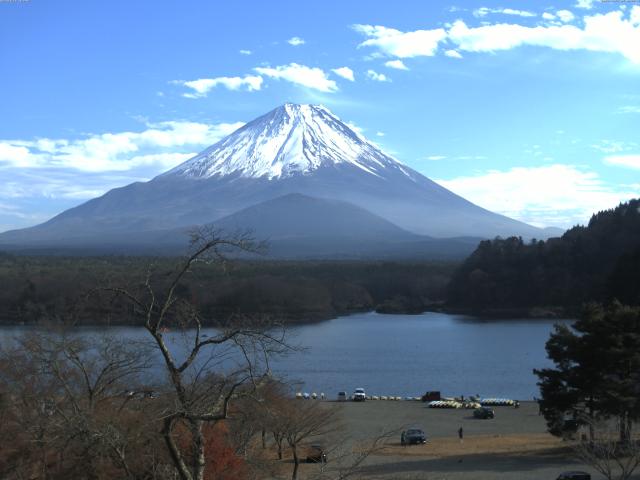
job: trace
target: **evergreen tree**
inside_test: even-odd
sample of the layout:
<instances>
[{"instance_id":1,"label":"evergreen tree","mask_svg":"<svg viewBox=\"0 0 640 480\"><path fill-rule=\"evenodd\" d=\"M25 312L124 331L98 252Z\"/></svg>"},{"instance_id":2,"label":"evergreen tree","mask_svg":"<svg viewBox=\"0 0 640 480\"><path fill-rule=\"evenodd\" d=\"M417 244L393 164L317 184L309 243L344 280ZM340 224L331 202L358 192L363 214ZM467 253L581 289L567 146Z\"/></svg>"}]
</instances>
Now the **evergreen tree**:
<instances>
[{"instance_id":1,"label":"evergreen tree","mask_svg":"<svg viewBox=\"0 0 640 480\"><path fill-rule=\"evenodd\" d=\"M571 328L558 324L546 344L547 356L555 363L555 367L533 371L540 379L538 384L542 395L541 408L551 433L558 435L574 432L581 424L592 425L597 418L616 418L620 427L620 440L624 442L630 440L632 423L640 418L640 308L632 308L615 302L608 308L593 304L586 308L580 320L576 321Z\"/></svg>"}]
</instances>

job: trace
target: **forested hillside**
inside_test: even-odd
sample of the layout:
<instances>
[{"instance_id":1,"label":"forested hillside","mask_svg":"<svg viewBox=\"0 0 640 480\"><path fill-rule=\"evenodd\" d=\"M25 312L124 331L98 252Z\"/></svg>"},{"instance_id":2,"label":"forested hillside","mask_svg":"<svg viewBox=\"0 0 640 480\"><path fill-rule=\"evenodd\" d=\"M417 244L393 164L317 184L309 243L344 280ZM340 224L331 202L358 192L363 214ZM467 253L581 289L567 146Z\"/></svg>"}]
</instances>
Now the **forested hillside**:
<instances>
[{"instance_id":1,"label":"forested hillside","mask_svg":"<svg viewBox=\"0 0 640 480\"><path fill-rule=\"evenodd\" d=\"M223 269L220 265L199 264L186 278L178 294L195 304L212 323L222 323L232 316L256 317L263 316L285 321L303 322L331 318L337 315L376 309L380 311L416 313L423 311L434 302L443 300L445 288L456 264L431 262L358 262L354 261L298 262L262 262L234 261ZM31 257L0 254L0 323L33 323L50 320L67 320L72 314L76 322L84 324L109 322L113 324L128 324L132 322L130 312L111 304L96 305L96 297L86 298L86 293L95 287L140 285L151 271L151 281L160 285L177 264L177 258L124 257ZM102 313L106 311L111 312L108 319Z\"/></svg>"},{"instance_id":2,"label":"forested hillside","mask_svg":"<svg viewBox=\"0 0 640 480\"><path fill-rule=\"evenodd\" d=\"M567 231L562 237L526 243L519 237L482 241L476 250L455 272L447 292L449 306L467 309L477 313L494 313L499 310L528 309L536 307L556 309L560 314L577 309L586 301L597 301L606 302L616 298L625 304L640 305L640 200L632 200L613 209L600 212L592 216L587 226L577 226Z\"/></svg>"}]
</instances>

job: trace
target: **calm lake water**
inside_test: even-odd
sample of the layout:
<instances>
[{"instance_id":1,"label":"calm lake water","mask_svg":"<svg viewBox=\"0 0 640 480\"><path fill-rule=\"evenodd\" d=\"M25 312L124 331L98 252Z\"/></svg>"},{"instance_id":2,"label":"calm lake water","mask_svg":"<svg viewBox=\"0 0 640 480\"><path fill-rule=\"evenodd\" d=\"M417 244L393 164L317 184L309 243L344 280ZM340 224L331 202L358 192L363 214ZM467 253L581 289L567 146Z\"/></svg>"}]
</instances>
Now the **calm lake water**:
<instances>
[{"instance_id":1,"label":"calm lake water","mask_svg":"<svg viewBox=\"0 0 640 480\"><path fill-rule=\"evenodd\" d=\"M529 399L539 395L532 369L551 365L543 348L555 322L550 320L522 320L482 321L469 317L436 313L427 313L420 315L384 315L373 313L364 313L340 318L313 325L300 327L295 330L295 337L299 343L311 347L307 353L289 357L276 362L276 369L294 379L303 381L302 390L310 392L326 392L332 399L339 390L352 392L354 388L362 386L371 394L409 396L421 395L428 390L440 390L445 396L474 395Z\"/></svg>"},{"instance_id":2,"label":"calm lake water","mask_svg":"<svg viewBox=\"0 0 640 480\"><path fill-rule=\"evenodd\" d=\"M272 361L273 371L300 383L298 391L323 393L334 399L338 391L345 390L350 393L357 387L364 387L370 395L418 396L429 390L440 390L445 396L474 395L504 397L524 400L539 396L533 369L550 365L543 347L556 321L546 320L478 320L470 317L437 313L427 313L419 315L384 315L373 313L363 313L293 328L290 332L290 341L307 349ZM146 338L143 329L130 327L112 327L109 332L126 337ZM25 329L25 327L7 327L0 330L0 337L8 337ZM101 329L83 329L85 333Z\"/></svg>"}]
</instances>

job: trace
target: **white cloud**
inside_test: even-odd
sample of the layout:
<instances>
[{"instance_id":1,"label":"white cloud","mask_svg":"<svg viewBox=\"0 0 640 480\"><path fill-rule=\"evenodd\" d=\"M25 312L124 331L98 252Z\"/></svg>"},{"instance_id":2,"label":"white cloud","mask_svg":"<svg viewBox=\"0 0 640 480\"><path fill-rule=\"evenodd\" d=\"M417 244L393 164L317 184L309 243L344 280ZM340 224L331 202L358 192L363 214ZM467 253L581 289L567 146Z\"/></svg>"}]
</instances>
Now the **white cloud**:
<instances>
[{"instance_id":1,"label":"white cloud","mask_svg":"<svg viewBox=\"0 0 640 480\"><path fill-rule=\"evenodd\" d=\"M305 40L299 37L295 36L286 41L291 45L294 46L299 46L305 44Z\"/></svg>"},{"instance_id":2,"label":"white cloud","mask_svg":"<svg viewBox=\"0 0 640 480\"><path fill-rule=\"evenodd\" d=\"M430 155L432 156L427 156L426 159L432 161L437 161L442 160L447 158L446 156L442 155Z\"/></svg>"},{"instance_id":3,"label":"white cloud","mask_svg":"<svg viewBox=\"0 0 640 480\"><path fill-rule=\"evenodd\" d=\"M196 93L187 93L182 96L189 98L196 98L205 97L209 91L218 86L223 86L230 90L239 90L244 89L248 91L256 91L261 89L263 80L261 76L247 75L243 77L223 77L199 79L190 81L175 81L175 82L193 90Z\"/></svg>"},{"instance_id":4,"label":"white cloud","mask_svg":"<svg viewBox=\"0 0 640 480\"><path fill-rule=\"evenodd\" d=\"M376 136L380 137L384 137L385 136L384 132L378 131L376 132Z\"/></svg>"},{"instance_id":5,"label":"white cloud","mask_svg":"<svg viewBox=\"0 0 640 480\"><path fill-rule=\"evenodd\" d=\"M367 70L367 77L375 81L382 82L389 82L392 80L384 74L375 72L375 71L371 69Z\"/></svg>"},{"instance_id":6,"label":"white cloud","mask_svg":"<svg viewBox=\"0 0 640 480\"><path fill-rule=\"evenodd\" d=\"M477 17L483 17L491 13L498 14L511 15L525 17L535 17L536 13L528 11L512 9L510 8L495 8L481 7L473 11L473 15Z\"/></svg>"},{"instance_id":7,"label":"white cloud","mask_svg":"<svg viewBox=\"0 0 640 480\"><path fill-rule=\"evenodd\" d=\"M160 169L172 167L194 155L193 147L204 147L214 143L243 125L243 123L223 123L215 125L194 122L168 121L155 124L148 124L147 129L141 132L127 132L96 134L77 139L0 140L0 167L27 168L34 169L53 168L70 169L88 172L127 171L144 166L153 166Z\"/></svg>"},{"instance_id":8,"label":"white cloud","mask_svg":"<svg viewBox=\"0 0 640 480\"><path fill-rule=\"evenodd\" d=\"M27 146L5 142L0 142L0 164L11 164L17 167L25 168L30 166L34 163L38 163L38 159L32 154Z\"/></svg>"},{"instance_id":9,"label":"white cloud","mask_svg":"<svg viewBox=\"0 0 640 480\"><path fill-rule=\"evenodd\" d=\"M353 82L355 79L353 70L348 67L344 66L346 67L343 67L332 69L332 72L341 77Z\"/></svg>"},{"instance_id":10,"label":"white cloud","mask_svg":"<svg viewBox=\"0 0 640 480\"><path fill-rule=\"evenodd\" d=\"M567 10L560 10L556 12L557 17L560 18L561 21L566 23L570 22L575 19L575 16L571 11Z\"/></svg>"},{"instance_id":11,"label":"white cloud","mask_svg":"<svg viewBox=\"0 0 640 480\"><path fill-rule=\"evenodd\" d=\"M439 42L446 38L446 33L443 28L439 28L431 30L418 30L410 32L402 32L395 29L382 26L360 25L353 25L354 30L370 38L360 44L359 47L375 47L385 54L391 56L401 58L407 58L421 56L432 56L436 53Z\"/></svg>"},{"instance_id":12,"label":"white cloud","mask_svg":"<svg viewBox=\"0 0 640 480\"><path fill-rule=\"evenodd\" d=\"M256 67L254 70L258 73L272 78L285 80L295 84L310 88L324 92L334 92L338 90L337 84L328 78L326 73L321 68L310 67L293 63L275 67Z\"/></svg>"},{"instance_id":13,"label":"white cloud","mask_svg":"<svg viewBox=\"0 0 640 480\"><path fill-rule=\"evenodd\" d=\"M553 14L548 12L544 12L542 15L542 18L545 20L555 20L556 18L557 17Z\"/></svg>"},{"instance_id":14,"label":"white cloud","mask_svg":"<svg viewBox=\"0 0 640 480\"><path fill-rule=\"evenodd\" d=\"M623 12L618 10L603 15L599 14L584 18L584 29L571 25L553 26L537 26L531 27L514 24L495 24L469 28L462 20L456 21L448 32L448 38L463 51L478 52L491 52L510 49L525 45L547 47L560 50L586 50L621 54L634 63L640 63L640 27L633 25L631 19L623 19Z\"/></svg>"},{"instance_id":15,"label":"white cloud","mask_svg":"<svg viewBox=\"0 0 640 480\"><path fill-rule=\"evenodd\" d=\"M596 14L583 17L583 26L564 24L550 24L529 26L512 23L490 23L477 27L470 27L462 20L455 21L448 29L420 30L405 32L383 26L355 25L354 29L369 38L358 47L374 47L385 55L400 58L435 55L441 43L451 44L457 51L480 52L493 52L527 46L545 47L560 50L582 50L620 54L633 63L640 64L640 6L634 5L628 12L616 10L603 14ZM566 10L561 14L567 21L572 13Z\"/></svg>"},{"instance_id":16,"label":"white cloud","mask_svg":"<svg viewBox=\"0 0 640 480\"><path fill-rule=\"evenodd\" d=\"M477 175L437 181L442 185L469 200L487 209L539 226L550 226L569 227L578 223L585 223L594 212L612 207L623 201L633 198L638 193L604 183L595 172L571 165L554 164L538 167L517 167L504 171L493 170Z\"/></svg>"},{"instance_id":17,"label":"white cloud","mask_svg":"<svg viewBox=\"0 0 640 480\"><path fill-rule=\"evenodd\" d=\"M625 105L627 106L622 106L618 108L618 113L640 113L640 105Z\"/></svg>"},{"instance_id":18,"label":"white cloud","mask_svg":"<svg viewBox=\"0 0 640 480\"><path fill-rule=\"evenodd\" d=\"M243 49L239 50L239 53L243 55L251 55L253 52L250 50L246 49Z\"/></svg>"},{"instance_id":19,"label":"white cloud","mask_svg":"<svg viewBox=\"0 0 640 480\"><path fill-rule=\"evenodd\" d=\"M602 140L596 144L592 144L591 147L595 149L604 153L614 153L632 150L639 145L634 142L627 142L607 140Z\"/></svg>"},{"instance_id":20,"label":"white cloud","mask_svg":"<svg viewBox=\"0 0 640 480\"><path fill-rule=\"evenodd\" d=\"M577 0L577 2L575 5L576 8L587 9L592 9L594 0Z\"/></svg>"},{"instance_id":21,"label":"white cloud","mask_svg":"<svg viewBox=\"0 0 640 480\"><path fill-rule=\"evenodd\" d=\"M386 62L385 65L386 66L390 68L401 70L409 70L406 66L402 61L402 60L397 59L395 60L391 60Z\"/></svg>"},{"instance_id":22,"label":"white cloud","mask_svg":"<svg viewBox=\"0 0 640 480\"><path fill-rule=\"evenodd\" d=\"M458 52L459 51L454 50L447 50L443 53L448 57L460 59L464 57Z\"/></svg>"},{"instance_id":23,"label":"white cloud","mask_svg":"<svg viewBox=\"0 0 640 480\"><path fill-rule=\"evenodd\" d=\"M608 156L604 158L604 162L608 164L618 166L625 167L637 170L640 170L640 154L629 154L627 155L616 155Z\"/></svg>"}]
</instances>

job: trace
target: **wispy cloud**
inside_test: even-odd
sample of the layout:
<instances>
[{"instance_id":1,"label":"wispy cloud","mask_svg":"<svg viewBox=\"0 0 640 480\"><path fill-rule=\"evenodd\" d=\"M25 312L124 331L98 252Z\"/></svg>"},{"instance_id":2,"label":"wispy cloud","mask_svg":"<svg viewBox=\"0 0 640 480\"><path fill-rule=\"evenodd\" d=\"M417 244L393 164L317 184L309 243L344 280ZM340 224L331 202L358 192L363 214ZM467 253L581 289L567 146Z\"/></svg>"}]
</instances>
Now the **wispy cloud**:
<instances>
[{"instance_id":1,"label":"wispy cloud","mask_svg":"<svg viewBox=\"0 0 640 480\"><path fill-rule=\"evenodd\" d=\"M437 182L484 208L539 226L557 226L565 228L580 223L585 223L593 213L634 197L638 194L631 189L607 184L593 171L571 165L554 164L546 166L518 167L507 170L493 170L472 176L464 176Z\"/></svg>"},{"instance_id":2,"label":"wispy cloud","mask_svg":"<svg viewBox=\"0 0 640 480\"><path fill-rule=\"evenodd\" d=\"M620 113L640 113L640 105L627 105L625 106L620 106L617 112Z\"/></svg>"},{"instance_id":3,"label":"wispy cloud","mask_svg":"<svg viewBox=\"0 0 640 480\"><path fill-rule=\"evenodd\" d=\"M306 43L304 39L303 39L299 37L295 36L291 38L286 42L293 46L298 46L302 45Z\"/></svg>"},{"instance_id":4,"label":"wispy cloud","mask_svg":"<svg viewBox=\"0 0 640 480\"><path fill-rule=\"evenodd\" d=\"M188 81L174 81L173 83L179 84L193 90L193 93L186 93L182 96L189 98L199 98L204 97L213 89L219 86L222 86L229 90L236 90L257 91L261 89L263 81L262 77L253 75L247 75L243 77L227 77L205 78Z\"/></svg>"},{"instance_id":5,"label":"wispy cloud","mask_svg":"<svg viewBox=\"0 0 640 480\"><path fill-rule=\"evenodd\" d=\"M298 85L328 93L337 91L338 87L335 81L329 79L327 73L321 69L316 67L310 67L293 63L289 63L291 64L274 67L256 67L254 70L258 73L271 78L284 80L292 83Z\"/></svg>"},{"instance_id":6,"label":"wispy cloud","mask_svg":"<svg viewBox=\"0 0 640 480\"><path fill-rule=\"evenodd\" d=\"M627 10L616 10L603 14L595 14L582 18L582 26L564 23L540 24L531 26L514 23L490 23L475 27L469 26L462 20L458 20L446 29L418 30L405 32L384 26L356 25L352 28L366 37L369 37L358 46L375 48L384 55L399 58L406 58L420 56L435 56L441 45L455 46L455 51L480 52L493 52L512 49L522 46L535 46L561 50L582 50L620 54L633 63L640 64L640 6L635 5ZM573 13L567 10L562 10L553 15L566 22L574 19Z\"/></svg>"},{"instance_id":7,"label":"wispy cloud","mask_svg":"<svg viewBox=\"0 0 640 480\"><path fill-rule=\"evenodd\" d=\"M447 50L444 52L445 56L453 58L462 59L463 57L458 51L454 50L450 49L452 50Z\"/></svg>"},{"instance_id":8,"label":"wispy cloud","mask_svg":"<svg viewBox=\"0 0 640 480\"><path fill-rule=\"evenodd\" d=\"M571 11L567 10L560 10L556 12L557 17L563 22L567 23L573 21L575 18L575 16Z\"/></svg>"},{"instance_id":9,"label":"wispy cloud","mask_svg":"<svg viewBox=\"0 0 640 480\"><path fill-rule=\"evenodd\" d=\"M604 158L604 162L610 165L620 166L636 170L640 170L640 154L628 154L624 155L614 155L608 156Z\"/></svg>"},{"instance_id":10,"label":"wispy cloud","mask_svg":"<svg viewBox=\"0 0 640 480\"><path fill-rule=\"evenodd\" d=\"M140 132L126 132L95 134L76 139L55 139L41 138L33 140L0 140L0 167L4 168L9 167L27 169L36 169L59 168L87 172L127 171L143 166L152 166L163 169L177 165L196 153L191 148L209 146L243 125L241 122L235 123L208 124L195 122L169 121L147 125L147 129Z\"/></svg>"},{"instance_id":11,"label":"wispy cloud","mask_svg":"<svg viewBox=\"0 0 640 480\"><path fill-rule=\"evenodd\" d=\"M409 70L402 60L396 59L397 60L392 60L385 62L385 66L391 68L401 70Z\"/></svg>"},{"instance_id":12,"label":"wispy cloud","mask_svg":"<svg viewBox=\"0 0 640 480\"><path fill-rule=\"evenodd\" d=\"M446 31L442 28L438 28L430 30L418 30L410 32L403 32L399 30L382 26L363 25L358 24L353 26L353 29L369 38L360 44L359 47L373 47L377 48L382 52L388 55L400 58L407 58L421 56L432 56L436 54L439 42L443 41L446 37Z\"/></svg>"},{"instance_id":13,"label":"wispy cloud","mask_svg":"<svg viewBox=\"0 0 640 480\"><path fill-rule=\"evenodd\" d=\"M242 55L252 55L253 52L250 50L246 49L242 49L238 52Z\"/></svg>"},{"instance_id":14,"label":"wispy cloud","mask_svg":"<svg viewBox=\"0 0 640 480\"><path fill-rule=\"evenodd\" d=\"M336 68L331 71L335 73L335 74L352 82L355 81L354 71L350 68L345 66L345 67Z\"/></svg>"},{"instance_id":15,"label":"wispy cloud","mask_svg":"<svg viewBox=\"0 0 640 480\"><path fill-rule=\"evenodd\" d=\"M391 79L384 74L380 73L377 72L371 69L367 70L367 77L371 79L372 80L380 82L391 82Z\"/></svg>"},{"instance_id":16,"label":"wispy cloud","mask_svg":"<svg viewBox=\"0 0 640 480\"><path fill-rule=\"evenodd\" d=\"M615 153L627 151L630 151L636 148L638 144L634 142L628 142L609 140L602 140L597 143L591 145L591 149L592 148L601 152L606 153Z\"/></svg>"},{"instance_id":17,"label":"wispy cloud","mask_svg":"<svg viewBox=\"0 0 640 480\"><path fill-rule=\"evenodd\" d=\"M534 17L538 15L530 11L520 10L509 8L495 8L481 7L473 11L473 15L477 17L484 17L489 14L498 14L518 16L525 17Z\"/></svg>"},{"instance_id":18,"label":"wispy cloud","mask_svg":"<svg viewBox=\"0 0 640 480\"><path fill-rule=\"evenodd\" d=\"M575 5L576 8L587 9L592 9L593 7L594 0L577 0L577 2Z\"/></svg>"}]
</instances>

